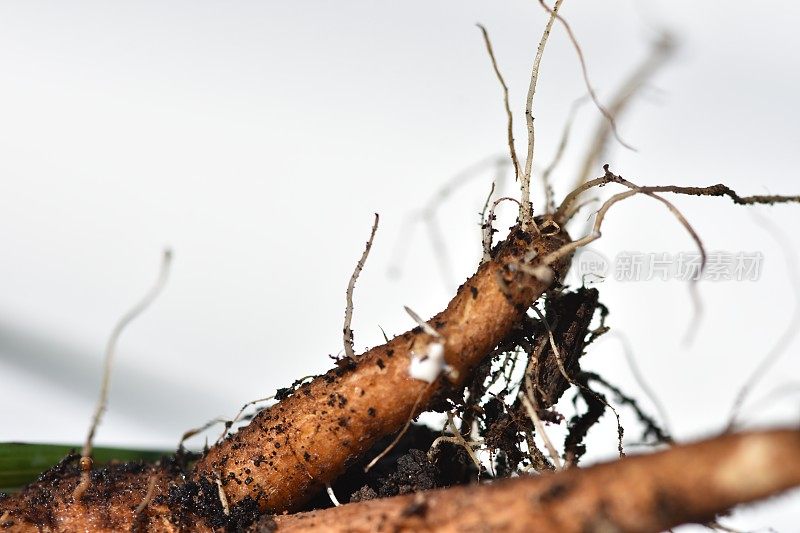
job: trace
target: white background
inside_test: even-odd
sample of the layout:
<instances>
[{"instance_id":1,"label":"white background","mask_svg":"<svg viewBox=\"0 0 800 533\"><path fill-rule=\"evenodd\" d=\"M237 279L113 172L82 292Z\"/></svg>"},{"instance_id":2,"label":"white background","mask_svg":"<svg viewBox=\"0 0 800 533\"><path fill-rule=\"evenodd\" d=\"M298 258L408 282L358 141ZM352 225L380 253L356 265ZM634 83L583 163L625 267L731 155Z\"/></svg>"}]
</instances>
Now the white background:
<instances>
[{"instance_id":1,"label":"white background","mask_svg":"<svg viewBox=\"0 0 800 533\"><path fill-rule=\"evenodd\" d=\"M97 438L99 444L173 447L182 432L217 416L231 416L244 401L268 395L298 377L323 371L340 350L345 287L377 211L382 217L375 246L356 289L355 333L358 350L381 342L380 328L394 335L411 326L402 304L428 316L446 305L449 294L422 226L414 228L399 279L386 273L399 263L396 244L413 230L403 224L454 172L506 149L501 95L474 23L486 24L511 90L520 150L524 145L522 113L530 66L545 18L536 2L179 2L6 2L0 7L0 440L77 443L83 440L98 387L104 343L116 320L153 283L163 245L175 249L174 269L164 295L122 336L108 411ZM789 2L566 2L564 10L584 48L591 77L603 97L646 55L657 24L674 30L681 49L620 122L621 133L638 151L614 147L606 159L616 171L641 184L707 185L723 181L743 194L799 192L800 106L799 6ZM681 281L625 283L608 280L600 287L613 330L628 335L639 367L668 409L673 433L682 441L722 429L736 391L790 323L796 302L782 248L748 212L725 199L675 199L711 250L763 252L761 282L705 282L700 288L706 311L693 346L681 342L692 314L687 287ZM551 158L572 101L584 94L578 62L562 28L556 26L544 59L535 108L540 166ZM621 251L676 252L693 250L691 241L660 204L638 197L612 211L596 250L611 258ZM479 252L478 215L494 175L488 169L457 191L438 211L456 285L474 270ZM590 349L583 364L639 394L618 342L608 338ZM744 530L772 525L782 531L796 530L797 493L727 522ZM747 426L798 422L797 389L747 410ZM584 105L567 158L556 177L559 195L567 189L599 113ZM754 392L757 398L796 382L800 369L795 341ZM798 206L756 209L787 233L790 254L800 250ZM614 456L614 421L608 416L593 434L594 458Z\"/></svg>"}]
</instances>

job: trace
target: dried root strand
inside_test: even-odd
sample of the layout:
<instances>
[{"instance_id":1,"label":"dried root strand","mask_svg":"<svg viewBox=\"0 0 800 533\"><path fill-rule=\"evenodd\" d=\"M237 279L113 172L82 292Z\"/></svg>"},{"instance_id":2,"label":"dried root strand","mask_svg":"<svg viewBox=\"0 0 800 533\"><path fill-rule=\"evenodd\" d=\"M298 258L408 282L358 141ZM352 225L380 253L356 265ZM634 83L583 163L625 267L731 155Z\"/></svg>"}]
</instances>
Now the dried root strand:
<instances>
[{"instance_id":1,"label":"dried root strand","mask_svg":"<svg viewBox=\"0 0 800 533\"><path fill-rule=\"evenodd\" d=\"M571 254L578 248L583 247L600 238L602 224L609 209L615 204L636 194L643 194L657 200L666 206L679 222L689 233L700 251L701 257L700 272L704 269L706 261L706 253L703 244L698 235L679 210L670 202L655 193L660 192L680 192L676 189L699 189L697 188L665 187L641 187L619 176L613 175L608 169L608 165L604 165L606 176L588 182L583 186L569 194L553 216L554 220L563 224L575 213L572 209L580 193L592 187L609 183L616 183L629 187L629 191L616 194L607 200L596 213L592 231L583 237L568 244L562 249L551 254L542 261L544 265L559 260L567 254ZM799 196L796 201L800 201Z\"/></svg>"},{"instance_id":2,"label":"dried root strand","mask_svg":"<svg viewBox=\"0 0 800 533\"><path fill-rule=\"evenodd\" d=\"M515 180L519 179L520 167L514 143L513 128L513 115L510 108L509 95L509 89L499 69L493 49L492 44L487 31L483 25L477 24L482 34L485 45L495 74L502 88L503 92L504 106L507 117L507 137L509 152L515 174Z\"/></svg>"},{"instance_id":3,"label":"dried root strand","mask_svg":"<svg viewBox=\"0 0 800 533\"><path fill-rule=\"evenodd\" d=\"M764 204L771 205L783 203L800 203L800 196L766 195L739 196L734 190L723 184L718 184L706 187L659 186L653 186L641 187L644 192L669 192L679 194L701 196L728 196L735 203L739 205L751 205ZM618 175L616 178L621 179Z\"/></svg>"},{"instance_id":4,"label":"dried root strand","mask_svg":"<svg viewBox=\"0 0 800 533\"><path fill-rule=\"evenodd\" d=\"M182 435L178 445L178 450L182 451L186 450L184 446L186 441L214 426L221 423L224 427L224 432L227 432L233 422L222 418L215 418L205 423L201 426L186 430Z\"/></svg>"},{"instance_id":5,"label":"dried root strand","mask_svg":"<svg viewBox=\"0 0 800 533\"><path fill-rule=\"evenodd\" d=\"M748 377L737 393L733 401L726 428L727 432L733 430L741 408L745 401L761 379L772 366L785 352L800 331L800 278L800 267L797 256L793 251L791 243L786 233L768 219L755 212L754 216L756 220L779 244L785 260L789 281L794 297L794 308L789 322L784 330Z\"/></svg>"},{"instance_id":6,"label":"dried root strand","mask_svg":"<svg viewBox=\"0 0 800 533\"><path fill-rule=\"evenodd\" d=\"M550 15L539 43L533 65L526 101L525 115L528 135L528 144L524 171L520 181L521 190L519 219L523 229L530 230L531 226L535 225L533 221L532 205L530 199L530 185L535 146L535 133L533 111L533 101L536 89L542 57L554 22L563 0L556 0L555 4L551 11L548 7Z\"/></svg>"},{"instance_id":7,"label":"dried root strand","mask_svg":"<svg viewBox=\"0 0 800 533\"><path fill-rule=\"evenodd\" d=\"M586 101L586 97L581 97L573 102L562 130L562 133L554 157L542 173L542 179L545 195L546 212L552 213L556 210L555 201L555 196L550 177L560 163L566 150L572 129L573 124L576 118L580 106Z\"/></svg>"},{"instance_id":8,"label":"dried root strand","mask_svg":"<svg viewBox=\"0 0 800 533\"><path fill-rule=\"evenodd\" d=\"M637 418L644 426L643 438L652 437L655 443L664 444L672 444L674 441L667 431L651 416L644 412L638 403L636 399L627 395L620 389L616 386L610 383L600 375L592 372L584 372L581 377L583 381L587 384L592 381L596 382L608 389L614 394L618 403L629 406L634 412Z\"/></svg>"},{"instance_id":9,"label":"dried root strand","mask_svg":"<svg viewBox=\"0 0 800 533\"><path fill-rule=\"evenodd\" d=\"M585 85L593 102L607 120L610 125L615 137L620 144L629 149L633 150L633 147L622 140L618 133L616 123L613 115L600 101L590 81L587 66L583 52L571 27L567 21L558 13L558 9L560 2L557 1L552 10L543 0L539 0L540 5L549 12L552 18L557 18L563 25L578 57Z\"/></svg>"},{"instance_id":10,"label":"dried root strand","mask_svg":"<svg viewBox=\"0 0 800 533\"><path fill-rule=\"evenodd\" d=\"M698 329L700 319L702 315L702 308L696 292L695 282L699 279L706 265L706 253L702 242L696 232L677 208L657 193L670 193L699 196L727 196L740 205L748 205L786 203L800 203L800 196L766 195L741 196L726 185L719 184L706 187L660 186L639 186L609 171L608 165L604 165L605 175L585 183L568 194L553 216L555 220L564 223L569 220L579 207L578 199L580 194L592 188L610 183L616 183L629 187L630 191L614 195L601 206L596 215L592 232L568 245L564 250L556 252L549 258L545 258L544 265L549 260L557 260L563 253L571 253L576 249L592 242L601 236L600 227L607 211L614 204L637 193L645 194L663 203L689 233L695 242L701 254L701 261L699 270L691 281L690 288L694 312L684 342L690 340Z\"/></svg>"},{"instance_id":11,"label":"dried root strand","mask_svg":"<svg viewBox=\"0 0 800 533\"><path fill-rule=\"evenodd\" d=\"M644 376L636 360L629 340L627 336L618 331L611 333L610 337L616 337L621 344L623 355L634 380L644 394L650 401L658 415L660 427L662 427L665 435L671 434L669 416L663 403L656 392Z\"/></svg>"},{"instance_id":12,"label":"dried root strand","mask_svg":"<svg viewBox=\"0 0 800 533\"><path fill-rule=\"evenodd\" d=\"M368 258L379 223L379 214L375 212L375 217L371 232L363 253L356 265L348 284L346 294L346 305L343 329L343 341L345 353L352 361L356 360L354 349L354 335L351 326L353 311L353 294L356 282Z\"/></svg>"},{"instance_id":13,"label":"dried root strand","mask_svg":"<svg viewBox=\"0 0 800 533\"><path fill-rule=\"evenodd\" d=\"M548 436L541 420L537 413L537 408L532 403L528 396L521 392L518 397L522 403L536 430L544 443L553 464L556 470L561 470L563 467L558 451Z\"/></svg>"},{"instance_id":14,"label":"dried root strand","mask_svg":"<svg viewBox=\"0 0 800 533\"><path fill-rule=\"evenodd\" d=\"M491 186L490 191L486 198L484 205L480 214L480 225L482 249L481 264L491 259L491 245L493 228L492 225L493 221L491 218L487 218L487 212L496 188L496 182L493 182Z\"/></svg>"},{"instance_id":15,"label":"dried root strand","mask_svg":"<svg viewBox=\"0 0 800 533\"><path fill-rule=\"evenodd\" d=\"M485 218L482 225L482 229L483 233L482 240L483 253L481 263L481 265L491 260L491 251L494 231L493 223L496 219L495 211L498 205L504 201L511 201L521 205L519 201L511 197L501 197L492 202L488 215Z\"/></svg>"},{"instance_id":16,"label":"dried root strand","mask_svg":"<svg viewBox=\"0 0 800 533\"><path fill-rule=\"evenodd\" d=\"M93 442L96 431L107 407L111 376L118 340L125 328L151 305L164 288L168 277L172 256L171 250L165 249L162 255L161 265L157 279L142 299L137 303L122 316L114 327L107 343L105 355L101 385L98 400L81 454L80 464L81 470L81 478L73 493L74 501L80 501L91 483L92 457Z\"/></svg>"},{"instance_id":17,"label":"dried root strand","mask_svg":"<svg viewBox=\"0 0 800 533\"><path fill-rule=\"evenodd\" d=\"M669 185L665 186L633 186L641 193L660 193L665 192L685 195L718 197L727 196L735 203L739 205L752 205L765 204L770 205L784 203L800 203L800 196L766 195L740 196L734 190L723 184L718 184L705 187L694 187ZM584 192L595 187L611 183L616 183L631 187L632 183L609 171L608 165L604 165L605 176L591 180L576 188L565 197L554 216L556 220L568 220L573 211L576 200Z\"/></svg>"},{"instance_id":18,"label":"dried root strand","mask_svg":"<svg viewBox=\"0 0 800 533\"><path fill-rule=\"evenodd\" d=\"M665 31L654 44L650 54L618 89L607 109L608 115L616 119L623 113L635 96L655 73L666 63L673 54L676 48L673 36ZM604 116L597 126L588 149L586 151L572 189L577 188L589 179L590 174L604 152L610 138L614 132L613 122L608 120Z\"/></svg>"},{"instance_id":19,"label":"dried root strand","mask_svg":"<svg viewBox=\"0 0 800 533\"><path fill-rule=\"evenodd\" d=\"M483 467L475 452L474 448L481 448L484 444L482 440L474 441L467 441L455 425L453 414L452 412L447 412L447 425L453 436L445 435L441 435L432 442L427 454L428 460L433 463L435 460L435 454L441 443L446 442L463 448L474 465L479 477L481 472L483 471Z\"/></svg>"},{"instance_id":20,"label":"dried root strand","mask_svg":"<svg viewBox=\"0 0 800 533\"><path fill-rule=\"evenodd\" d=\"M420 402L427 391L428 393L429 386L424 389L420 392L411 409L410 414L402 428L388 446L370 461L364 468L365 473L370 471L373 467L391 452L399 443L410 427L418 410Z\"/></svg>"},{"instance_id":21,"label":"dried root strand","mask_svg":"<svg viewBox=\"0 0 800 533\"><path fill-rule=\"evenodd\" d=\"M657 532L688 523L704 523L737 505L772 496L800 484L800 432L796 430L774 430L721 436L647 455L631 457L583 469L570 469L551 474L505 480L486 485L460 487L344 505L337 508L274 518L281 532L291 533L317 530L322 527L327 531L373 531L379 528L400 532L437 531L582 532L586 531Z\"/></svg>"},{"instance_id":22,"label":"dried root strand","mask_svg":"<svg viewBox=\"0 0 800 533\"><path fill-rule=\"evenodd\" d=\"M578 392L586 404L587 408L586 412L574 416L570 421L564 443L565 457L568 466L577 466L580 459L586 452L586 448L583 442L589 431L600 419L605 412L607 401L603 395L591 389L588 383L583 377L579 375L580 385Z\"/></svg>"},{"instance_id":23,"label":"dried root strand","mask_svg":"<svg viewBox=\"0 0 800 533\"><path fill-rule=\"evenodd\" d=\"M572 254L577 248L585 246L601 237L601 226L607 212L614 204L638 193L647 195L663 203L690 234L702 255L699 270L691 281L696 282L704 270L706 262L706 254L705 249L697 233L677 208L667 200L656 193L668 192L678 194L701 196L729 196L736 204L745 205L788 203L800 203L800 196L758 195L742 197L733 190L721 183L707 187L657 186L639 186L609 171L608 165L604 165L605 175L585 183L568 194L553 216L554 220L562 224L569 220L580 206L577 201L581 193L592 188L610 183L617 183L625 186L632 190L617 194L608 199L596 213L592 231L583 237L574 241L560 250L553 253L543 261L544 265L561 258L566 254ZM690 285L694 314L684 341L690 339L697 330L702 311L694 282Z\"/></svg>"},{"instance_id":24,"label":"dried root strand","mask_svg":"<svg viewBox=\"0 0 800 533\"><path fill-rule=\"evenodd\" d=\"M447 250L447 243L437 218L437 213L439 209L451 196L454 192L476 178L483 176L483 172L488 168L494 168L496 172L497 189L501 191L505 178L505 172L510 164L504 156L493 155L484 158L470 165L451 177L429 197L423 207L415 210L405 217L400 236L391 255L389 274L393 276L400 276L402 272L402 265L408 255L410 245L417 227L420 223L425 226L432 246L432 251L445 287L454 289L453 276L451 262Z\"/></svg>"},{"instance_id":25,"label":"dried root strand","mask_svg":"<svg viewBox=\"0 0 800 533\"><path fill-rule=\"evenodd\" d=\"M156 493L156 488L158 477L154 475L151 475L148 480L145 494L134 510L133 515L133 531L138 531L144 529L143 524L145 518L144 514L147 507L151 502Z\"/></svg>"}]
</instances>

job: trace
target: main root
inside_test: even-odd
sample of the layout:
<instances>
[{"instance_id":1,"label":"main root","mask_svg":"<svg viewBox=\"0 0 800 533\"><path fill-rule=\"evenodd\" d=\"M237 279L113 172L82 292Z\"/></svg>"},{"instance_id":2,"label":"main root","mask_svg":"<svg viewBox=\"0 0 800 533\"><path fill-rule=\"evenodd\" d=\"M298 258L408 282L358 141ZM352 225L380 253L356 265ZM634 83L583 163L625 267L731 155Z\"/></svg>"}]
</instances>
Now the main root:
<instances>
[{"instance_id":1,"label":"main root","mask_svg":"<svg viewBox=\"0 0 800 533\"><path fill-rule=\"evenodd\" d=\"M589 531L656 533L686 523L707 523L734 505L773 495L800 484L800 431L786 430L727 435L692 444L677 446L663 452L625 459L584 469L573 469L535 477L524 476L487 485L462 487L346 505L338 508L275 518L280 532L330 531L367 532L380 530L402 532L432 531L443 532L478 531L579 533Z\"/></svg>"},{"instance_id":2,"label":"main root","mask_svg":"<svg viewBox=\"0 0 800 533\"><path fill-rule=\"evenodd\" d=\"M0 496L0 527L20 531L177 531L256 530L397 531L658 531L691 521L708 522L734 505L775 494L800 483L800 431L788 430L725 436L647 456L624 459L584 470L575 468L585 451L584 438L608 407L617 416L618 446L621 457L623 432L616 409L589 382L597 382L634 411L645 427L645 436L671 445L671 438L631 398L599 376L581 369L579 361L588 342L605 331L605 310L596 290L583 287L570 293L560 286L575 250L600 238L603 220L612 205L639 193L660 201L690 233L706 262L703 244L687 220L661 193L729 197L739 205L800 202L800 196L741 196L723 184L709 187L639 186L605 169L604 177L584 180L611 134L616 135L615 117L667 54L671 46L664 40L653 58L636 73L608 110L601 105L589 81L585 61L571 29L558 12L563 0L556 0L552 8L539 1L550 13L534 59L525 112L529 143L523 169L515 151L509 94L485 29L481 28L492 65L503 90L509 153L520 188L520 199L488 197L482 215L483 258L475 274L460 286L447 308L426 322L409 310L418 326L357 357L351 327L354 284L369 253L378 219L348 285L343 332L344 356L325 374L278 391L275 405L261 409L248 425L229 435L249 403L227 424L220 440L192 465L181 444L177 455L152 465L133 463L92 470L90 457L93 432L105 406L106 378L82 462L74 453L16 496ZM544 171L547 214L534 218L530 192L535 142L533 103L544 48L556 18L563 24L577 51L589 95L607 119L583 165L578 185L556 209L549 176L564 151L567 130L553 164ZM484 476L507 479L487 485L419 492L444 485L430 480L382 496L413 491L417 494L340 505L335 493L363 501L378 496L368 484L349 494L333 486L341 475L382 467L402 445L415 416L430 409L448 413L447 432L427 440L428 453L406 446L408 465L435 470L444 450L463 458L455 483ZM595 215L591 232L573 241L564 228L582 205L581 193L612 182L628 188L605 201ZM565 421L555 404L572 385L587 406L570 419L562 455L546 433L546 424ZM519 203L519 219L505 240L492 247L494 208L505 199ZM270 517L299 510L325 488L336 509ZM453 187L448 184L422 212L434 238L444 241L433 218L435 206ZM601 326L589 329L599 308ZM545 443L548 457L537 446L536 436ZM489 451L489 469L478 452ZM543 314L534 305L545 295ZM558 471L531 478L524 473Z\"/></svg>"},{"instance_id":3,"label":"main root","mask_svg":"<svg viewBox=\"0 0 800 533\"><path fill-rule=\"evenodd\" d=\"M441 337L436 338L417 327L358 357L356 364L346 358L326 374L300 387L288 398L259 414L252 423L213 448L196 465L196 474L207 476L218 475L223 481L227 498L234 504L251 497L265 511L277 512L296 509L315 491L341 474L346 464L368 450L379 438L399 431L410 418L427 409L434 398L462 385L469 377L472 369L503 339L535 300L548 289L554 278L543 280L522 271L516 265L540 266L540 260L570 241L566 233L536 237L515 228L508 239L498 246L491 261L483 264L474 276L464 283L446 309L427 322ZM410 375L412 358L428 354L432 345L443 341L445 359L453 377L439 376L433 386ZM553 266L556 280L564 274L568 261L567 257Z\"/></svg>"},{"instance_id":4,"label":"main root","mask_svg":"<svg viewBox=\"0 0 800 533\"><path fill-rule=\"evenodd\" d=\"M569 256L544 268L541 260L569 243L569 236L563 231L534 236L517 227L511 230L509 237L493 249L491 260L482 264L474 275L462 285L446 309L426 323L438 336L419 326L355 358L341 358L333 370L299 386L289 397L261 412L248 425L211 448L190 471L180 472L205 494L214 493L214 499L224 502L229 516L247 509L275 513L299 508L320 489L336 479L350 463L369 450L381 438L394 433L436 401L461 388L476 367L519 322L531 305L567 271ZM139 521L175 523L179 519L187 521L185 509L179 512L166 501L176 479L163 472L146 471L130 479L131 487L125 492L136 501L127 512L118 508L111 523L102 493L109 488L101 482L93 482L80 502L72 498L69 483L61 482L55 487L35 485L22 494L19 505L3 503L3 508L11 508L11 520L51 527L80 529L88 521L115 530L121 522L135 518L131 511L146 499L151 476L162 475L151 504L137 515ZM449 373L438 375L432 384L410 374L412 359L430 355L433 344L442 344ZM45 505L33 504L44 491L52 495ZM532 275L528 272L546 272L545 276ZM113 497L125 499L115 489ZM205 522L195 516L195 524Z\"/></svg>"}]
</instances>

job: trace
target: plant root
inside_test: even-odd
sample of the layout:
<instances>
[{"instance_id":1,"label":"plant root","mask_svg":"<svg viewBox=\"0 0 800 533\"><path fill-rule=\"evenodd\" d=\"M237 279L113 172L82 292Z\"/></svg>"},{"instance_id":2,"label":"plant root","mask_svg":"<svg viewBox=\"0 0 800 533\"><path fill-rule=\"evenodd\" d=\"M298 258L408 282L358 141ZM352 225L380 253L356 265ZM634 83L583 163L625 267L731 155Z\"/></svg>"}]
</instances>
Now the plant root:
<instances>
[{"instance_id":1,"label":"plant root","mask_svg":"<svg viewBox=\"0 0 800 533\"><path fill-rule=\"evenodd\" d=\"M379 222L379 215L375 212L375 217L371 232L363 253L356 265L348 284L346 292L346 305L343 332L343 343L346 356L355 362L356 358L354 351L354 335L351 326L353 311L353 293L357 279L364 266L370 252Z\"/></svg>"},{"instance_id":2,"label":"plant root","mask_svg":"<svg viewBox=\"0 0 800 533\"><path fill-rule=\"evenodd\" d=\"M736 205L757 205L762 204L771 205L785 203L800 203L800 196L772 195L765 195L741 196L732 189L723 184L717 184L705 187L676 186L672 185L662 186L646 186L638 187L621 177L610 172L608 165L604 165L605 176L591 180L576 188L566 196L554 215L554 219L558 221L569 219L575 201L583 192L592 188L610 183L616 183L624 185L643 193L659 193L666 192L685 195L698 196L710 196L715 197L728 196Z\"/></svg>"},{"instance_id":3,"label":"plant root","mask_svg":"<svg viewBox=\"0 0 800 533\"><path fill-rule=\"evenodd\" d=\"M626 81L620 86L607 109L608 115L616 119L625 111L628 105L648 81L672 56L676 48L674 37L665 31L653 45L650 53L643 63L639 65ZM608 120L604 116L598 124L592 137L592 141L585 153L576 179L571 189L575 189L585 183L603 155L610 138L614 132L613 122Z\"/></svg>"},{"instance_id":4,"label":"plant root","mask_svg":"<svg viewBox=\"0 0 800 533\"><path fill-rule=\"evenodd\" d=\"M707 523L734 506L774 495L800 484L800 430L774 430L722 436L691 444L677 446L661 452L627 458L583 469L570 469L552 474L503 480L487 485L460 487L350 504L333 509L275 517L280 532L292 533L318 530L360 532L381 530L402 532L419 531L453 532L466 531L541 532L559 531L564 533L592 531L659 532L685 523Z\"/></svg>"},{"instance_id":5,"label":"plant root","mask_svg":"<svg viewBox=\"0 0 800 533\"><path fill-rule=\"evenodd\" d=\"M586 102L587 97L582 97L573 101L566 119L556 151L551 162L547 165L542 173L542 179L545 196L546 213L552 213L556 210L555 201L555 195L550 178L551 175L559 165L565 152L576 116L581 105Z\"/></svg>"},{"instance_id":6,"label":"plant root","mask_svg":"<svg viewBox=\"0 0 800 533\"><path fill-rule=\"evenodd\" d=\"M160 269L157 280L141 300L122 316L114 327L107 343L100 392L85 443L82 449L80 462L81 472L80 481L74 490L72 496L75 501L80 501L91 483L91 473L93 464L92 455L93 441L98 426L107 407L110 382L117 342L124 329L153 303L165 286L169 272L172 256L171 250L167 249L163 252Z\"/></svg>"},{"instance_id":7,"label":"plant root","mask_svg":"<svg viewBox=\"0 0 800 533\"><path fill-rule=\"evenodd\" d=\"M513 128L513 115L510 108L509 97L509 89L499 69L493 49L487 30L482 24L476 24L480 30L495 74L503 90L503 97L504 107L507 117L507 138L509 153L515 173L515 180L519 179L520 167L514 143Z\"/></svg>"},{"instance_id":8,"label":"plant root","mask_svg":"<svg viewBox=\"0 0 800 533\"><path fill-rule=\"evenodd\" d=\"M473 368L504 338L529 307L551 284L511 266L522 264L533 267L550 254L570 241L563 230L551 235L534 236L515 227L507 240L494 249L492 260L482 265L474 276L463 285L445 310L427 322L442 338L435 338L418 327L358 357L357 364L345 357L333 370L301 386L288 398L258 414L252 423L210 450L196 465L196 474L200 476L220 475L232 506L249 498L257 502L261 510L275 512L296 509L327 482L334 480L343 470L346 463L366 451L381 437L394 433L427 407L437 394L463 384ZM457 373L439 377L432 386L408 375L413 353L424 353L434 341L444 343L446 363ZM551 265L561 278L569 259L565 256L563 261Z\"/></svg>"},{"instance_id":9,"label":"plant root","mask_svg":"<svg viewBox=\"0 0 800 533\"><path fill-rule=\"evenodd\" d=\"M733 431L738 415L743 404L762 377L785 352L800 330L800 281L798 277L800 270L797 257L792 251L788 237L782 230L767 219L757 214L753 214L757 221L780 245L785 259L789 280L794 296L794 308L789 323L770 349L764 356L739 390L733 401L726 428L727 431Z\"/></svg>"},{"instance_id":10,"label":"plant root","mask_svg":"<svg viewBox=\"0 0 800 533\"><path fill-rule=\"evenodd\" d=\"M557 450L548 436L541 420L537 413L537 409L523 392L519 392L519 398L526 410L535 428L545 445L555 470L561 470L563 467L560 457Z\"/></svg>"},{"instance_id":11,"label":"plant root","mask_svg":"<svg viewBox=\"0 0 800 533\"><path fill-rule=\"evenodd\" d=\"M417 225L422 224L427 231L435 260L444 285L449 290L455 289L450 258L447 252L447 243L437 218L438 209L450 198L453 193L474 179L483 176L483 172L488 168L493 168L495 173L493 182L498 191L502 190L505 182L505 173L509 164L505 156L493 155L484 158L472 164L450 177L445 183L432 193L424 205L408 214L404 219L401 232L392 252L388 274L393 277L401 277L403 269L403 264L408 255L409 247L414 235ZM495 193L493 189L490 198Z\"/></svg>"},{"instance_id":12,"label":"plant root","mask_svg":"<svg viewBox=\"0 0 800 533\"><path fill-rule=\"evenodd\" d=\"M528 136L528 144L524 170L520 183L521 190L520 201L520 213L519 218L522 228L529 231L533 223L532 205L530 199L530 184L532 173L532 167L534 159L535 139L535 133L533 111L533 101L535 94L541 62L547 41L563 0L556 0L552 10L548 8L550 15L540 40L534 60L526 102L525 114Z\"/></svg>"},{"instance_id":13,"label":"plant root","mask_svg":"<svg viewBox=\"0 0 800 533\"><path fill-rule=\"evenodd\" d=\"M539 0L540 5L550 14L551 18L555 18L559 20L565 29L569 39L573 46L578 57L584 82L587 90L593 102L608 122L610 126L614 136L619 143L630 150L634 150L634 148L622 140L618 133L616 123L614 116L600 101L590 81L587 66L583 52L571 27L567 21L558 12L559 5L561 2L557 0L552 9L543 0Z\"/></svg>"}]
</instances>

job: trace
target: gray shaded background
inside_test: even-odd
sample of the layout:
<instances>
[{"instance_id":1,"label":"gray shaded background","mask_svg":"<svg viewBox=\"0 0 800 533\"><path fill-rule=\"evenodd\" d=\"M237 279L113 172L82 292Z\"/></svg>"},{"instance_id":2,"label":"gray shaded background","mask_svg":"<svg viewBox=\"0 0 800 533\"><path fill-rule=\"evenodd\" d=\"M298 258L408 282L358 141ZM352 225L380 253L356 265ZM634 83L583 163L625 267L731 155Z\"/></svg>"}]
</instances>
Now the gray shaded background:
<instances>
[{"instance_id":1,"label":"gray shaded background","mask_svg":"<svg viewBox=\"0 0 800 533\"><path fill-rule=\"evenodd\" d=\"M183 431L216 416L231 416L244 401L267 395L300 376L322 371L340 350L344 291L376 210L383 216L376 243L356 290L355 332L357 349L381 342L379 325L392 335L412 326L401 305L428 316L443 307L451 292L439 273L430 242L419 227L411 237L399 279L388 277L398 239L411 231L402 222L455 172L505 148L505 119L499 90L474 23L488 26L517 111L517 139L523 148L522 112L530 65L545 17L536 2L214 2L25 2L0 3L0 388L2 396L0 440L81 442L99 384L103 345L117 317L142 294L156 274L161 246L172 245L176 256L171 280L161 299L122 336L109 410L97 437L100 444L172 446ZM800 192L796 171L800 112L799 6L788 2L567 2L564 9L586 52L590 73L601 96L608 95L647 52L656 23L673 29L682 43L675 60L658 76L620 123L622 135L637 147L637 153L616 146L606 159L617 171L643 184L710 184L723 181L743 193ZM781 248L746 211L725 200L676 199L711 250L764 252L761 281L701 284L706 311L696 342L688 349L681 343L692 309L685 284L677 282L603 283L602 299L611 309L610 326L628 335L640 368L666 405L676 437L687 440L722 428L736 390L789 323L795 302ZM539 163L550 161L571 102L585 93L576 57L560 27L546 49L536 106ZM686 234L659 205L644 197L612 211L596 249L610 258L620 251L677 252L693 249ZM449 199L438 212L457 285L474 269L479 253L478 214L494 174L487 169ZM730 524L745 530L771 525L782 531L796 531L798 495L737 513ZM608 338L591 349L583 364L637 392L618 343ZM748 425L798 421L797 390L749 410ZM556 179L563 193L599 113L584 105L570 152ZM757 388L756 397L798 381L797 341ZM793 253L800 248L798 207L757 209L788 233ZM609 416L593 434L596 459L614 456L614 424Z\"/></svg>"}]
</instances>

